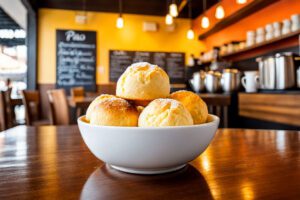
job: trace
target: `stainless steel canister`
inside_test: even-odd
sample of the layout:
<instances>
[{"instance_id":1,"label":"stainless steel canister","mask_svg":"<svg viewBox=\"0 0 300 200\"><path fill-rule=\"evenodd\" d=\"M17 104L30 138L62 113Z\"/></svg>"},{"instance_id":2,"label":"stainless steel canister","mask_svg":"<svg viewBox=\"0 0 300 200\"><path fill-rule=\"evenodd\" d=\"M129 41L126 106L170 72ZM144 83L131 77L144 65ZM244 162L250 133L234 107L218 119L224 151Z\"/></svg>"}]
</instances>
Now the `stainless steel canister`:
<instances>
[{"instance_id":1,"label":"stainless steel canister","mask_svg":"<svg viewBox=\"0 0 300 200\"><path fill-rule=\"evenodd\" d=\"M296 67L298 66L295 66L297 57L291 52L287 52L283 53L277 53L276 56L276 89L285 89L292 88L296 86Z\"/></svg>"},{"instance_id":2,"label":"stainless steel canister","mask_svg":"<svg viewBox=\"0 0 300 200\"><path fill-rule=\"evenodd\" d=\"M221 73L219 72L209 71L209 73L208 71L206 75L205 82L206 90L211 93L215 93L220 91L221 87L220 81L221 77Z\"/></svg>"},{"instance_id":3,"label":"stainless steel canister","mask_svg":"<svg viewBox=\"0 0 300 200\"><path fill-rule=\"evenodd\" d=\"M259 87L262 89L276 89L276 83L275 79L276 75L276 70L275 57L273 56L270 56L266 57L260 57L255 60L258 62L259 68Z\"/></svg>"},{"instance_id":4,"label":"stainless steel canister","mask_svg":"<svg viewBox=\"0 0 300 200\"><path fill-rule=\"evenodd\" d=\"M199 71L201 72L196 72L193 74L193 78L189 80L189 82L193 90L198 93L199 92L203 92L205 89L205 72L203 71Z\"/></svg>"},{"instance_id":5,"label":"stainless steel canister","mask_svg":"<svg viewBox=\"0 0 300 200\"><path fill-rule=\"evenodd\" d=\"M240 72L236 69L224 69L222 74L221 85L224 92L231 92L236 91L240 88L241 78Z\"/></svg>"}]
</instances>

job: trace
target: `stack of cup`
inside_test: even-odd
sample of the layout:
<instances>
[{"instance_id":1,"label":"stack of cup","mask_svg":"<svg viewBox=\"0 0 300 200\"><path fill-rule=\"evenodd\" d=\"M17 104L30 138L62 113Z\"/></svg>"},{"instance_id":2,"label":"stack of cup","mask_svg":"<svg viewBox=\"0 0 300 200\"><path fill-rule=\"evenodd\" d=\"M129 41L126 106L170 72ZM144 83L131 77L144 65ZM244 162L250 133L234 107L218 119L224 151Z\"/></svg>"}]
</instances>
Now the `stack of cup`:
<instances>
[{"instance_id":1,"label":"stack of cup","mask_svg":"<svg viewBox=\"0 0 300 200\"><path fill-rule=\"evenodd\" d=\"M266 40L270 40L274 38L274 33L272 24L268 24L265 26L266 34Z\"/></svg>"},{"instance_id":2,"label":"stack of cup","mask_svg":"<svg viewBox=\"0 0 300 200\"><path fill-rule=\"evenodd\" d=\"M282 35L287 34L291 32L291 21L289 19L285 19L284 21L283 19L282 33Z\"/></svg>"},{"instance_id":3,"label":"stack of cup","mask_svg":"<svg viewBox=\"0 0 300 200\"><path fill-rule=\"evenodd\" d=\"M260 27L256 29L256 43L260 43L264 42L265 38L265 31L263 27Z\"/></svg>"},{"instance_id":4,"label":"stack of cup","mask_svg":"<svg viewBox=\"0 0 300 200\"><path fill-rule=\"evenodd\" d=\"M280 37L281 35L281 22L274 22L273 25L273 31L274 35L273 33L274 37Z\"/></svg>"},{"instance_id":5,"label":"stack of cup","mask_svg":"<svg viewBox=\"0 0 300 200\"><path fill-rule=\"evenodd\" d=\"M255 31L247 31L247 35L246 44L247 47L251 46L255 44Z\"/></svg>"},{"instance_id":6,"label":"stack of cup","mask_svg":"<svg viewBox=\"0 0 300 200\"><path fill-rule=\"evenodd\" d=\"M295 14L291 15L291 23L292 21L291 31L296 31L300 29L300 14Z\"/></svg>"}]
</instances>

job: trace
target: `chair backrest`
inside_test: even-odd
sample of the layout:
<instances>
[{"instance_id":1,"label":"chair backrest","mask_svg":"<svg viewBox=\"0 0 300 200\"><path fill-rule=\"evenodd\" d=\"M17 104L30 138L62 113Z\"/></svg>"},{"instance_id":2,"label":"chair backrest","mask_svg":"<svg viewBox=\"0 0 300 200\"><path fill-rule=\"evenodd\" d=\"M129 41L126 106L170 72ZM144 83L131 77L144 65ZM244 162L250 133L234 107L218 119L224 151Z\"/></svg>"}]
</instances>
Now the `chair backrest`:
<instances>
[{"instance_id":1,"label":"chair backrest","mask_svg":"<svg viewBox=\"0 0 300 200\"><path fill-rule=\"evenodd\" d=\"M40 96L39 91L31 90L23 90L22 93L22 99L25 109L25 113L26 125L32 125L34 121L39 120L40 120L40 111L41 113L40 106Z\"/></svg>"},{"instance_id":2,"label":"chair backrest","mask_svg":"<svg viewBox=\"0 0 300 200\"><path fill-rule=\"evenodd\" d=\"M47 91L48 97L50 104L51 117L50 117L52 126L53 125L69 125L70 123L69 108L66 94L64 89L54 89L56 90L51 90Z\"/></svg>"},{"instance_id":3,"label":"chair backrest","mask_svg":"<svg viewBox=\"0 0 300 200\"><path fill-rule=\"evenodd\" d=\"M5 93L4 91L0 91L0 131L2 131L6 129L7 129L7 121L6 106Z\"/></svg>"},{"instance_id":4,"label":"chair backrest","mask_svg":"<svg viewBox=\"0 0 300 200\"><path fill-rule=\"evenodd\" d=\"M85 96L85 92L84 87L72 87L70 92L72 97L84 97Z\"/></svg>"}]
</instances>

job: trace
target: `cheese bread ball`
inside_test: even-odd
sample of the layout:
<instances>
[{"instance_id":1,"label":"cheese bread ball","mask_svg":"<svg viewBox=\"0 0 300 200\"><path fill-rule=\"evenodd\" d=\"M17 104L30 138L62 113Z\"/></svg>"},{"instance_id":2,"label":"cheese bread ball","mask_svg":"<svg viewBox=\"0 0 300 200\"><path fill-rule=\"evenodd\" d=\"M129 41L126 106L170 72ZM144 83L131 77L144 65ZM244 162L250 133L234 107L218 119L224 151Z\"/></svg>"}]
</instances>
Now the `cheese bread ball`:
<instances>
[{"instance_id":1,"label":"cheese bread ball","mask_svg":"<svg viewBox=\"0 0 300 200\"><path fill-rule=\"evenodd\" d=\"M171 94L170 97L171 98L181 102L187 109L191 114L193 118L194 124L201 124L206 122L207 120L208 115L208 111L206 103L196 94L192 92L183 90L179 91L177 91Z\"/></svg>"},{"instance_id":2,"label":"cheese bread ball","mask_svg":"<svg viewBox=\"0 0 300 200\"><path fill-rule=\"evenodd\" d=\"M85 117L88 122L90 119L91 114L95 107L98 103L105 99L115 98L117 96L107 94L103 94L99 96L94 99L89 106L86 112L86 116Z\"/></svg>"},{"instance_id":3,"label":"cheese bread ball","mask_svg":"<svg viewBox=\"0 0 300 200\"><path fill-rule=\"evenodd\" d=\"M139 127L156 127L177 126L184 126L193 125L193 120L191 115L185 107L179 102L175 100L171 99L156 99L151 102L148 106L144 108L139 117L139 121L138 123Z\"/></svg>"},{"instance_id":4,"label":"cheese bread ball","mask_svg":"<svg viewBox=\"0 0 300 200\"><path fill-rule=\"evenodd\" d=\"M169 96L170 92L170 81L168 76L164 70L156 65L151 64L146 62L141 62L130 65L117 81L116 94L119 97L130 100L151 100L159 98L164 98Z\"/></svg>"},{"instance_id":5,"label":"cheese bread ball","mask_svg":"<svg viewBox=\"0 0 300 200\"><path fill-rule=\"evenodd\" d=\"M138 121L139 113L136 108L137 107L132 106L129 102L123 99L119 98L109 98L101 101L96 105L91 113L90 118L90 124L94 125L111 126L136 126L138 125Z\"/></svg>"}]
</instances>

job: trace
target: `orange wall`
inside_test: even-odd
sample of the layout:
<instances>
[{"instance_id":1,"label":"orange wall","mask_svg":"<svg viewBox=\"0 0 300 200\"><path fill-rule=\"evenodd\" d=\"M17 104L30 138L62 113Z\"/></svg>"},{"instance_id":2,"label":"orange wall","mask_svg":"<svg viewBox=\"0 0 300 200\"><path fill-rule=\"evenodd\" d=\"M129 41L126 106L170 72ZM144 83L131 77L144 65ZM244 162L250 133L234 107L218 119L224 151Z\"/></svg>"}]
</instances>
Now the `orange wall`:
<instances>
[{"instance_id":1,"label":"orange wall","mask_svg":"<svg viewBox=\"0 0 300 200\"><path fill-rule=\"evenodd\" d=\"M120 30L115 27L116 20L118 15L114 13L88 12L88 20L87 24L81 25L74 22L76 11L51 9L39 9L38 48L38 83L51 84L56 83L56 37L55 33L56 29L92 30L97 31L97 69L96 80L97 84L109 83L109 49L115 49L126 50L151 51L186 52L186 57L192 54L199 55L200 52L205 50L204 44L195 38L194 40L187 40L186 33L190 26L190 21L187 19L176 19L176 28L174 32L166 32L165 27L164 17L138 15L124 14L124 28ZM143 32L142 27L143 21L156 22L159 26L158 32Z\"/></svg>"},{"instance_id":2,"label":"orange wall","mask_svg":"<svg viewBox=\"0 0 300 200\"><path fill-rule=\"evenodd\" d=\"M249 30L255 30L256 28L264 26L269 23L276 21L282 21L283 19L290 18L291 14L300 13L300 0L281 0L249 16L230 26L226 28L221 31L214 34L205 39L204 41L206 45L207 49L210 49L214 46L219 46L225 43L235 40L246 40L246 32ZM226 16L233 12L235 12L243 6L235 4L235 0L224 0L220 2L224 5ZM198 33L203 32L203 29L199 28L201 16L194 21L194 27ZM213 15L216 7L212 7L207 13L210 19L216 21ZM226 12L229 10L230 12Z\"/></svg>"}]
</instances>

